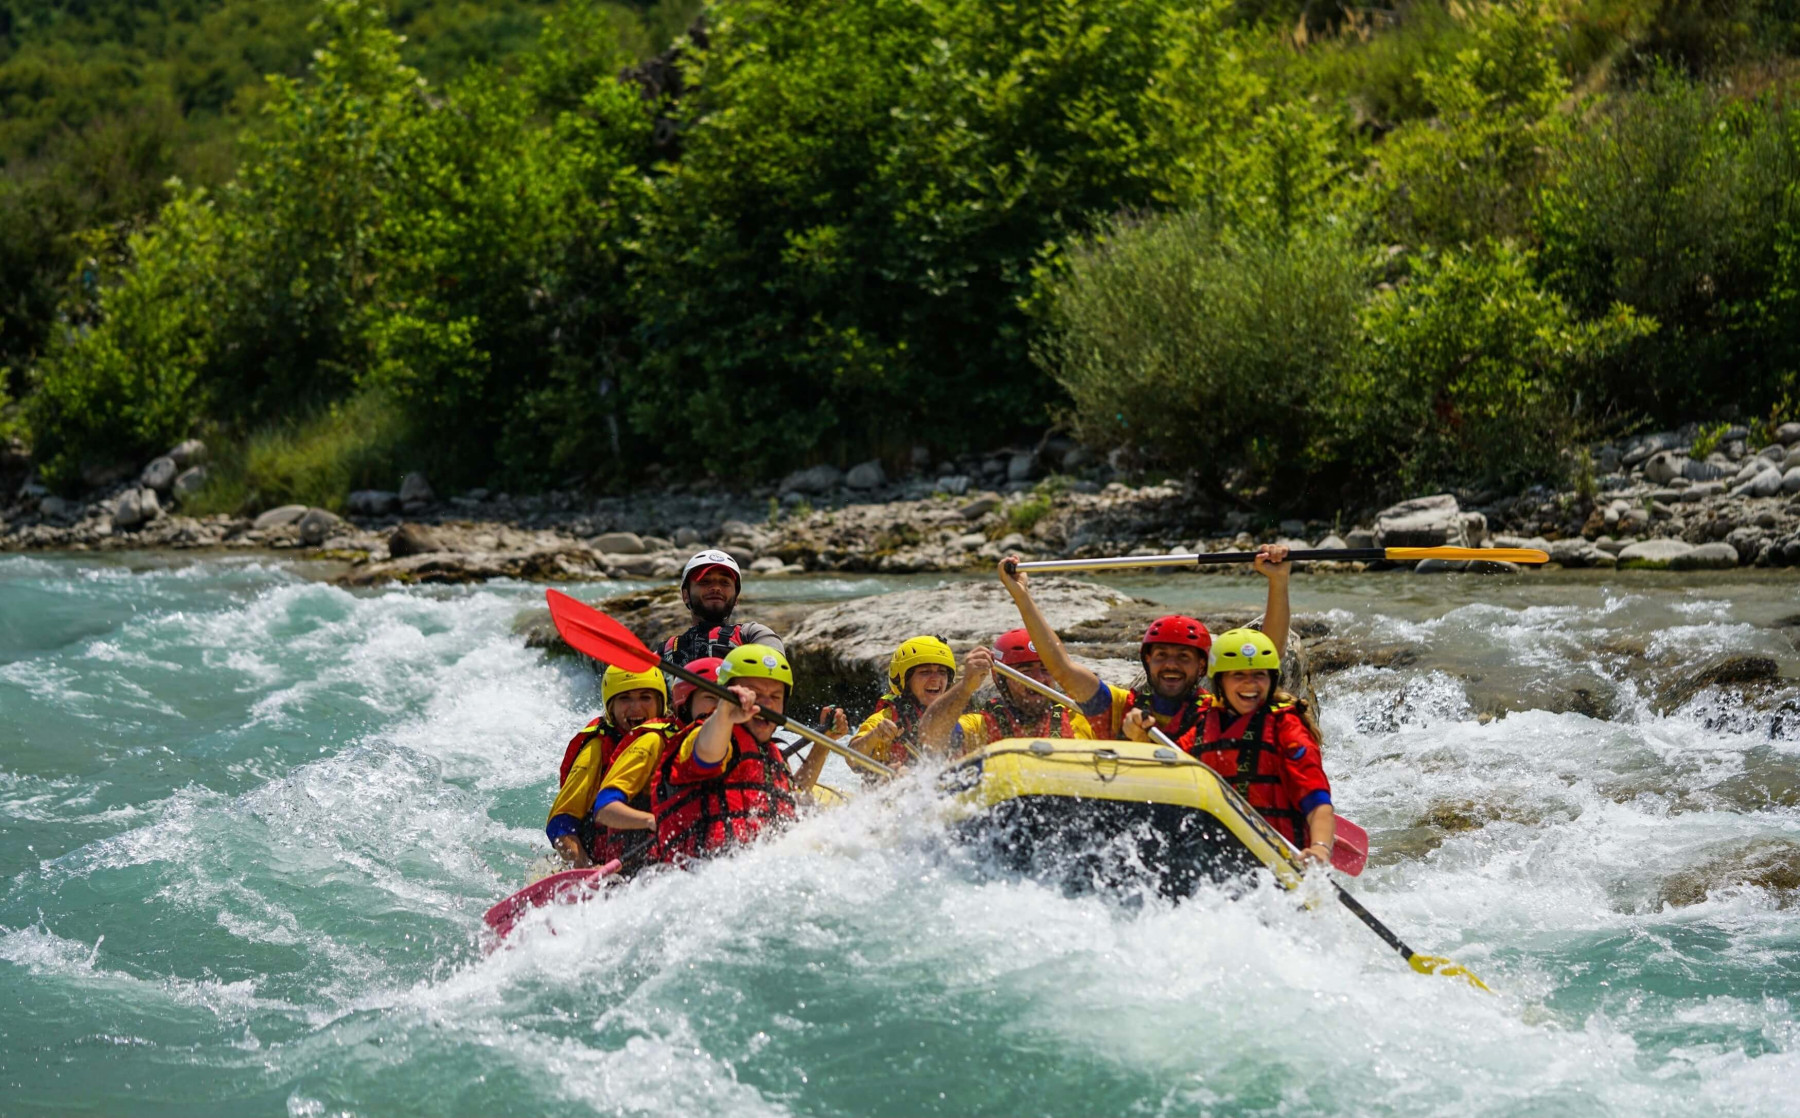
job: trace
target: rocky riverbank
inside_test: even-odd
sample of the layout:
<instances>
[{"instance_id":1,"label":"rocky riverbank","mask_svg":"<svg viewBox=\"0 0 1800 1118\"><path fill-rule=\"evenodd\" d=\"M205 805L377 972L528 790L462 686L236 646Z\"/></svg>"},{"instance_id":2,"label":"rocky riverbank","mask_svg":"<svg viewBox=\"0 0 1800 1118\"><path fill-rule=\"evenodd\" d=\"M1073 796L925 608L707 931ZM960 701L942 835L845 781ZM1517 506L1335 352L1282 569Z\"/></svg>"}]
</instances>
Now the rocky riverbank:
<instances>
[{"instance_id":1,"label":"rocky riverbank","mask_svg":"<svg viewBox=\"0 0 1800 1118\"><path fill-rule=\"evenodd\" d=\"M0 550L159 548L268 549L335 558L350 564L345 583L477 581L497 577L555 580L668 579L699 546L722 546L760 578L815 571L900 573L974 569L1013 551L1036 558L1244 549L1274 539L1305 546L1537 546L1567 567L1626 566L1682 569L1800 565L1800 424L1785 424L1767 447L1751 448L1747 430L1661 432L1589 448L1593 469L1568 490L1536 487L1515 495L1468 491L1430 495L1360 516L1270 522L1219 501L1189 479L1129 485L1078 447L1047 446L917 469L893 479L874 461L844 473L826 465L797 472L778 484L735 493L708 483L675 485L631 497L586 498L567 490L520 496L478 489L441 497L421 475L409 475L397 490L352 493L345 514L293 504L248 516L187 516L182 503L205 482L205 447L192 440L147 464L137 477L103 481L81 501L51 495L27 477L0 513ZM1425 563L1419 570L1463 569L1458 564Z\"/></svg>"}]
</instances>

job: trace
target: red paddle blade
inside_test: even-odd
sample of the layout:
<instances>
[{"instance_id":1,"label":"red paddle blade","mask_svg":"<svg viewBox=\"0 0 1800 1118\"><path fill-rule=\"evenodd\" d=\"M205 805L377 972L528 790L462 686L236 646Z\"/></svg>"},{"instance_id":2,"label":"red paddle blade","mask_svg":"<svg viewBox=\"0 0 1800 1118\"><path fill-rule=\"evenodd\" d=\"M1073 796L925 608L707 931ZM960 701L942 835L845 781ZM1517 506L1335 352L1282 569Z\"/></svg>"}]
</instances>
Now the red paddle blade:
<instances>
[{"instance_id":1,"label":"red paddle blade","mask_svg":"<svg viewBox=\"0 0 1800 1118\"><path fill-rule=\"evenodd\" d=\"M1367 863L1369 842L1367 831L1344 816L1336 816L1335 821L1335 843L1332 853L1332 866L1338 870L1352 876L1360 875Z\"/></svg>"},{"instance_id":2,"label":"red paddle blade","mask_svg":"<svg viewBox=\"0 0 1800 1118\"><path fill-rule=\"evenodd\" d=\"M546 595L555 627L572 648L596 660L634 672L646 671L660 665L660 659L652 653L624 626L606 614L554 589L547 589Z\"/></svg>"},{"instance_id":3,"label":"red paddle blade","mask_svg":"<svg viewBox=\"0 0 1800 1118\"><path fill-rule=\"evenodd\" d=\"M484 916L484 922L502 938L508 935L517 921L532 909L567 900L573 900L600 887L604 878L618 871L621 863L616 859L603 866L567 870L545 877L510 896L490 908Z\"/></svg>"}]
</instances>

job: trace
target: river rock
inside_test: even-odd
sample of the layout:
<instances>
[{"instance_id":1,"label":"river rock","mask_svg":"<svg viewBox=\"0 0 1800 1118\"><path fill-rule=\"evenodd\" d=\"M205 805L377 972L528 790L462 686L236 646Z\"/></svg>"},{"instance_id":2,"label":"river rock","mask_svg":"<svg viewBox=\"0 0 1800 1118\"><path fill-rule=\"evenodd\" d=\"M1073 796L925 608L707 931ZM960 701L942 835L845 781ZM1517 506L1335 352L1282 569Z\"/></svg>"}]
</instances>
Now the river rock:
<instances>
[{"instance_id":1,"label":"river rock","mask_svg":"<svg viewBox=\"0 0 1800 1118\"><path fill-rule=\"evenodd\" d=\"M1653 539L1638 542L1624 548L1617 554L1619 567L1634 568L1659 569L1667 568L1675 558L1693 550L1693 546L1681 540L1667 539Z\"/></svg>"},{"instance_id":2,"label":"river rock","mask_svg":"<svg viewBox=\"0 0 1800 1118\"><path fill-rule=\"evenodd\" d=\"M1667 879L1659 891L1659 899L1668 907L1686 907L1704 902L1717 891L1751 888L1763 890L1781 907L1786 908L1800 900L1800 845L1781 839L1755 839L1737 843L1700 864L1680 871Z\"/></svg>"},{"instance_id":3,"label":"river rock","mask_svg":"<svg viewBox=\"0 0 1800 1118\"><path fill-rule=\"evenodd\" d=\"M782 493L795 493L821 495L829 492L843 482L844 476L842 471L830 464L821 464L791 473L781 482L779 488Z\"/></svg>"},{"instance_id":4,"label":"river rock","mask_svg":"<svg viewBox=\"0 0 1800 1118\"><path fill-rule=\"evenodd\" d=\"M1713 662L1692 675L1663 688L1657 705L1662 713L1667 714L1686 704L1702 691L1713 688L1767 683L1781 679L1779 665L1769 657L1741 655L1727 657Z\"/></svg>"},{"instance_id":5,"label":"river rock","mask_svg":"<svg viewBox=\"0 0 1800 1118\"><path fill-rule=\"evenodd\" d=\"M1414 573L1424 574L1437 573L1459 573L1466 572L1469 566L1469 561L1463 560L1424 559L1416 562L1412 569Z\"/></svg>"},{"instance_id":6,"label":"river rock","mask_svg":"<svg viewBox=\"0 0 1800 1118\"><path fill-rule=\"evenodd\" d=\"M151 460L144 468L139 477L139 484L159 492L169 492L178 473L178 466L171 456L162 456Z\"/></svg>"},{"instance_id":7,"label":"river rock","mask_svg":"<svg viewBox=\"0 0 1800 1118\"><path fill-rule=\"evenodd\" d=\"M602 554L625 555L641 555L650 550L640 536L630 532L611 532L599 535L589 541L590 546Z\"/></svg>"},{"instance_id":8,"label":"river rock","mask_svg":"<svg viewBox=\"0 0 1800 1118\"><path fill-rule=\"evenodd\" d=\"M876 489L886 484L887 479L880 460L869 460L853 467L845 476L844 483L847 488L859 491L866 491Z\"/></svg>"},{"instance_id":9,"label":"river rock","mask_svg":"<svg viewBox=\"0 0 1800 1118\"><path fill-rule=\"evenodd\" d=\"M960 474L950 474L939 477L935 484L935 490L954 496L963 496L968 492L974 482L969 476Z\"/></svg>"},{"instance_id":10,"label":"river rock","mask_svg":"<svg viewBox=\"0 0 1800 1118\"><path fill-rule=\"evenodd\" d=\"M1679 478L1695 482L1708 482L1730 477L1734 472L1730 461L1718 460L1720 456L1715 455L1705 460L1697 460L1690 458L1681 458Z\"/></svg>"},{"instance_id":11,"label":"river rock","mask_svg":"<svg viewBox=\"0 0 1800 1118\"><path fill-rule=\"evenodd\" d=\"M1739 553L1730 543L1716 542L1700 545L1680 554L1671 557L1667 565L1670 570L1702 570L1735 568L1739 562Z\"/></svg>"},{"instance_id":12,"label":"river rock","mask_svg":"<svg viewBox=\"0 0 1800 1118\"><path fill-rule=\"evenodd\" d=\"M1621 459L1622 465L1629 469L1644 461L1657 452L1681 445L1681 441L1676 432L1661 432L1637 438L1628 448Z\"/></svg>"},{"instance_id":13,"label":"river rock","mask_svg":"<svg viewBox=\"0 0 1800 1118\"><path fill-rule=\"evenodd\" d=\"M172 494L178 500L189 498L204 488L209 477L209 471L205 465L196 465L183 470L175 479L172 486Z\"/></svg>"},{"instance_id":14,"label":"river rock","mask_svg":"<svg viewBox=\"0 0 1800 1118\"><path fill-rule=\"evenodd\" d=\"M1748 480L1741 483L1731 490L1731 496L1759 498L1774 496L1782 492L1784 483L1783 475L1769 463L1767 469L1759 471ZM1756 459L1758 461L1766 464L1766 460Z\"/></svg>"},{"instance_id":15,"label":"river rock","mask_svg":"<svg viewBox=\"0 0 1800 1118\"><path fill-rule=\"evenodd\" d=\"M967 503L958 510L961 517L968 521L977 521L1000 506L1001 500L997 496L986 495L977 498Z\"/></svg>"},{"instance_id":16,"label":"river rock","mask_svg":"<svg viewBox=\"0 0 1800 1118\"><path fill-rule=\"evenodd\" d=\"M282 506L265 511L256 517L251 525L254 530L265 531L290 525L297 523L308 512L308 506L295 504Z\"/></svg>"},{"instance_id":17,"label":"river rock","mask_svg":"<svg viewBox=\"0 0 1800 1118\"><path fill-rule=\"evenodd\" d=\"M1009 481L1027 481L1036 477L1038 473L1038 465L1036 455L1029 453L1018 453L1011 456L1007 469L1007 476Z\"/></svg>"},{"instance_id":18,"label":"river rock","mask_svg":"<svg viewBox=\"0 0 1800 1118\"><path fill-rule=\"evenodd\" d=\"M926 632L946 640L958 655L1020 625L1016 607L998 580L983 580L894 593L842 603L811 613L787 639L788 652L798 674L833 678L839 687L870 692L871 698L895 647L908 638ZM1090 639L1112 629L1134 641L1155 614L1154 608L1118 591L1095 584L1064 578L1033 579L1033 595L1054 628L1072 642L1083 634Z\"/></svg>"},{"instance_id":19,"label":"river rock","mask_svg":"<svg viewBox=\"0 0 1800 1118\"><path fill-rule=\"evenodd\" d=\"M434 491L423 473L411 472L404 476L399 491L399 497L403 505L414 503L429 503L435 499Z\"/></svg>"},{"instance_id":20,"label":"river rock","mask_svg":"<svg viewBox=\"0 0 1800 1118\"><path fill-rule=\"evenodd\" d=\"M397 559L443 551L443 545L430 530L416 523L403 523L394 529L387 540L390 558Z\"/></svg>"},{"instance_id":21,"label":"river rock","mask_svg":"<svg viewBox=\"0 0 1800 1118\"><path fill-rule=\"evenodd\" d=\"M1789 494L1800 493L1800 464L1787 469L1783 476L1781 487L1783 492Z\"/></svg>"},{"instance_id":22,"label":"river rock","mask_svg":"<svg viewBox=\"0 0 1800 1118\"><path fill-rule=\"evenodd\" d=\"M1661 450L1649 456L1643 466L1643 475L1646 481L1654 485L1665 485L1676 477L1684 476L1683 468L1688 460L1684 457L1678 457L1669 451Z\"/></svg>"},{"instance_id":23,"label":"river rock","mask_svg":"<svg viewBox=\"0 0 1800 1118\"><path fill-rule=\"evenodd\" d=\"M327 510L319 508L311 508L297 521L297 529L301 542L308 546L318 546L345 524L342 518Z\"/></svg>"},{"instance_id":24,"label":"river rock","mask_svg":"<svg viewBox=\"0 0 1800 1118\"><path fill-rule=\"evenodd\" d=\"M1377 515L1374 529L1375 547L1415 547L1466 546L1466 528L1456 498L1449 493L1405 501L1385 509Z\"/></svg>"},{"instance_id":25,"label":"river rock","mask_svg":"<svg viewBox=\"0 0 1800 1118\"><path fill-rule=\"evenodd\" d=\"M402 503L400 493L384 490L357 490L348 495L346 508L352 515L373 516L385 515L398 511Z\"/></svg>"},{"instance_id":26,"label":"river rock","mask_svg":"<svg viewBox=\"0 0 1800 1118\"><path fill-rule=\"evenodd\" d=\"M167 456L173 460L178 469L184 469L204 463L208 457L208 447L201 439L187 439L168 451Z\"/></svg>"},{"instance_id":27,"label":"river rock","mask_svg":"<svg viewBox=\"0 0 1800 1118\"><path fill-rule=\"evenodd\" d=\"M1785 446L1790 446L1800 443L1800 422L1787 422L1778 426L1774 433L1775 440Z\"/></svg>"},{"instance_id":28,"label":"river rock","mask_svg":"<svg viewBox=\"0 0 1800 1118\"><path fill-rule=\"evenodd\" d=\"M1584 568L1598 565L1604 559L1610 563L1613 557L1585 539L1576 538L1552 541L1545 550L1552 561L1569 568Z\"/></svg>"},{"instance_id":29,"label":"river rock","mask_svg":"<svg viewBox=\"0 0 1800 1118\"><path fill-rule=\"evenodd\" d=\"M1353 549L1367 549L1377 546L1375 533L1371 529L1357 528L1349 531L1344 537L1346 546Z\"/></svg>"},{"instance_id":30,"label":"river rock","mask_svg":"<svg viewBox=\"0 0 1800 1118\"><path fill-rule=\"evenodd\" d=\"M773 575L783 573L786 566L779 557L771 556L766 556L755 559L748 567L750 573L761 575Z\"/></svg>"},{"instance_id":31,"label":"river rock","mask_svg":"<svg viewBox=\"0 0 1800 1118\"><path fill-rule=\"evenodd\" d=\"M128 490L120 497L112 518L115 527L126 529L135 528L152 522L163 514L155 490L141 487Z\"/></svg>"},{"instance_id":32,"label":"river rock","mask_svg":"<svg viewBox=\"0 0 1800 1118\"><path fill-rule=\"evenodd\" d=\"M41 516L61 520L75 519L81 508L76 502L54 495L43 497L39 503L38 510Z\"/></svg>"}]
</instances>

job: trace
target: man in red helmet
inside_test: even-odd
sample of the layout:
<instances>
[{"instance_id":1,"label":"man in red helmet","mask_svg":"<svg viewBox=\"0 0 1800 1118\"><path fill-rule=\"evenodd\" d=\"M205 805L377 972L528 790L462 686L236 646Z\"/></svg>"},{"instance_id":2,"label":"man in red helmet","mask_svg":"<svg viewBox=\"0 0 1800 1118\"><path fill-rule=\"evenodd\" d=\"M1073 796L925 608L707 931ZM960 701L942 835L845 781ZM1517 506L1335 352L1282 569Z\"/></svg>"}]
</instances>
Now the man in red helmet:
<instances>
[{"instance_id":1,"label":"man in red helmet","mask_svg":"<svg viewBox=\"0 0 1800 1118\"><path fill-rule=\"evenodd\" d=\"M1152 724L1178 739L1198 717L1195 697L1207 671L1212 636L1200 621L1181 615L1165 615L1151 623L1139 647L1146 683L1138 692L1104 683L1096 673L1075 663L1029 593L1027 574L1017 570L1018 556L1009 556L998 565L999 579L1011 594L1047 672L1061 690L1079 703L1083 713L1106 740L1122 740L1129 724L1147 730ZM1289 627L1289 564L1286 545L1274 544L1260 547L1253 566L1269 580L1268 595L1261 627L1281 653L1285 653Z\"/></svg>"},{"instance_id":2,"label":"man in red helmet","mask_svg":"<svg viewBox=\"0 0 1800 1118\"><path fill-rule=\"evenodd\" d=\"M1093 730L1084 717L1004 678L994 678L995 696L974 712L964 713L977 690L990 677L995 659L1043 683L1053 682L1028 632L1017 628L999 636L992 648L978 647L967 653L955 683L922 714L919 731L920 743L928 749L957 756L1008 737L1093 739Z\"/></svg>"}]
</instances>

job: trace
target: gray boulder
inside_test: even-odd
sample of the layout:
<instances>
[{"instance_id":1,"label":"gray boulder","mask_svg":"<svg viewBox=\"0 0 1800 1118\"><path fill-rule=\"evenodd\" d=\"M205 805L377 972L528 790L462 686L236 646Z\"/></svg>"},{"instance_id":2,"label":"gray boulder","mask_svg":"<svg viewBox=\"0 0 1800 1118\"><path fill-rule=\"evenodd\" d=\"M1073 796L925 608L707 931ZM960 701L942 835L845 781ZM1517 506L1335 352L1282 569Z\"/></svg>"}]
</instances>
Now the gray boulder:
<instances>
[{"instance_id":1,"label":"gray boulder","mask_svg":"<svg viewBox=\"0 0 1800 1118\"><path fill-rule=\"evenodd\" d=\"M692 526L683 525L676 530L673 541L676 546L684 548L693 548L703 542L703 536Z\"/></svg>"},{"instance_id":2,"label":"gray boulder","mask_svg":"<svg viewBox=\"0 0 1800 1118\"><path fill-rule=\"evenodd\" d=\"M1700 545L1670 559L1667 567L1672 570L1734 569L1739 563L1739 552L1729 543L1717 542Z\"/></svg>"},{"instance_id":3,"label":"gray boulder","mask_svg":"<svg viewBox=\"0 0 1800 1118\"><path fill-rule=\"evenodd\" d=\"M1349 531L1344 538L1346 546L1353 549L1365 549L1377 546L1375 533L1371 529L1357 528Z\"/></svg>"},{"instance_id":4,"label":"gray boulder","mask_svg":"<svg viewBox=\"0 0 1800 1118\"><path fill-rule=\"evenodd\" d=\"M1449 493L1405 501L1385 509L1377 516L1374 529L1375 547L1414 547L1467 546L1466 526L1455 497Z\"/></svg>"},{"instance_id":5,"label":"gray boulder","mask_svg":"<svg viewBox=\"0 0 1800 1118\"><path fill-rule=\"evenodd\" d=\"M1800 493L1800 464L1788 469L1782 477L1781 488L1784 493Z\"/></svg>"},{"instance_id":6,"label":"gray boulder","mask_svg":"<svg viewBox=\"0 0 1800 1118\"><path fill-rule=\"evenodd\" d=\"M254 530L264 531L283 527L297 523L309 511L307 506L298 504L282 506L268 510L256 517L252 524Z\"/></svg>"},{"instance_id":7,"label":"gray boulder","mask_svg":"<svg viewBox=\"0 0 1800 1118\"><path fill-rule=\"evenodd\" d=\"M150 461L140 473L139 484L159 492L169 492L178 473L178 466L171 456L161 456Z\"/></svg>"},{"instance_id":8,"label":"gray boulder","mask_svg":"<svg viewBox=\"0 0 1800 1118\"><path fill-rule=\"evenodd\" d=\"M403 523L394 529L387 540L390 558L396 559L442 551L444 545L426 527L413 523Z\"/></svg>"},{"instance_id":9,"label":"gray boulder","mask_svg":"<svg viewBox=\"0 0 1800 1118\"><path fill-rule=\"evenodd\" d=\"M1733 467L1729 461L1716 461L1712 456L1705 460L1698 460L1690 458L1679 458L1680 468L1679 476L1694 482L1709 482L1728 477L1733 473Z\"/></svg>"},{"instance_id":10,"label":"gray boulder","mask_svg":"<svg viewBox=\"0 0 1800 1118\"><path fill-rule=\"evenodd\" d=\"M1769 469L1757 472L1754 476L1730 490L1733 496L1758 498L1775 496L1783 491L1783 475L1771 466ZM1760 458L1754 461L1767 461Z\"/></svg>"},{"instance_id":11,"label":"gray boulder","mask_svg":"<svg viewBox=\"0 0 1800 1118\"><path fill-rule=\"evenodd\" d=\"M1764 542L1766 533L1760 527L1750 526L1741 526L1728 531L1724 542L1732 547L1740 557L1747 562L1758 555Z\"/></svg>"},{"instance_id":12,"label":"gray boulder","mask_svg":"<svg viewBox=\"0 0 1800 1118\"><path fill-rule=\"evenodd\" d=\"M798 677L871 691L881 679L895 647L907 638L928 632L945 639L959 655L1019 625L1016 607L998 580L987 579L857 599L810 613L787 637L787 649ZM1060 632L1117 620L1123 638L1134 641L1151 615L1127 596L1110 588L1063 578L1033 579L1032 594L1052 626ZM1135 665L1126 663L1127 677L1112 682L1125 683L1138 673Z\"/></svg>"},{"instance_id":13,"label":"gray boulder","mask_svg":"<svg viewBox=\"0 0 1800 1118\"><path fill-rule=\"evenodd\" d=\"M1028 481L1036 477L1038 473L1038 465L1036 456L1031 453L1018 453L1011 456L1007 469L1007 476L1009 481Z\"/></svg>"},{"instance_id":14,"label":"gray boulder","mask_svg":"<svg viewBox=\"0 0 1800 1118\"><path fill-rule=\"evenodd\" d=\"M1774 433L1775 440L1785 446L1790 446L1800 443L1800 422L1787 422L1778 426Z\"/></svg>"},{"instance_id":15,"label":"gray boulder","mask_svg":"<svg viewBox=\"0 0 1800 1118\"><path fill-rule=\"evenodd\" d=\"M939 477L936 483L937 490L953 496L961 496L966 494L973 484L972 480L968 475L953 474Z\"/></svg>"},{"instance_id":16,"label":"gray boulder","mask_svg":"<svg viewBox=\"0 0 1800 1118\"><path fill-rule=\"evenodd\" d=\"M343 519L327 510L318 508L311 508L297 522L298 533L302 543L308 546L317 546L322 543L344 524Z\"/></svg>"},{"instance_id":17,"label":"gray boulder","mask_svg":"<svg viewBox=\"0 0 1800 1118\"><path fill-rule=\"evenodd\" d=\"M630 532L610 532L595 537L589 541L590 546L602 553L617 555L639 555L647 553L649 549L640 536Z\"/></svg>"},{"instance_id":18,"label":"gray boulder","mask_svg":"<svg viewBox=\"0 0 1800 1118\"><path fill-rule=\"evenodd\" d=\"M399 497L403 505L415 502L429 503L435 499L435 494L424 474L417 472L412 472L405 475L400 486Z\"/></svg>"},{"instance_id":19,"label":"gray boulder","mask_svg":"<svg viewBox=\"0 0 1800 1118\"><path fill-rule=\"evenodd\" d=\"M1778 464L1784 473L1788 470L1800 465L1800 443L1792 447L1786 448L1783 459Z\"/></svg>"},{"instance_id":20,"label":"gray boulder","mask_svg":"<svg viewBox=\"0 0 1800 1118\"><path fill-rule=\"evenodd\" d=\"M1612 558L1595 545L1582 538L1556 540L1546 550L1552 561L1569 568L1583 568L1598 565L1603 557Z\"/></svg>"},{"instance_id":21,"label":"gray boulder","mask_svg":"<svg viewBox=\"0 0 1800 1118\"><path fill-rule=\"evenodd\" d=\"M1461 573L1467 571L1470 565L1470 561L1460 560L1427 559L1418 561L1413 565L1413 572L1421 574L1444 573Z\"/></svg>"},{"instance_id":22,"label":"gray boulder","mask_svg":"<svg viewBox=\"0 0 1800 1118\"><path fill-rule=\"evenodd\" d=\"M794 492L805 494L820 495L827 493L844 482L843 471L830 464L821 464L789 474L780 485L781 493Z\"/></svg>"},{"instance_id":23,"label":"gray boulder","mask_svg":"<svg viewBox=\"0 0 1800 1118\"><path fill-rule=\"evenodd\" d=\"M866 491L876 489L886 484L887 479L880 460L869 460L853 467L845 476L844 483L851 490Z\"/></svg>"},{"instance_id":24,"label":"gray boulder","mask_svg":"<svg viewBox=\"0 0 1800 1118\"><path fill-rule=\"evenodd\" d=\"M163 514L155 490L141 487L128 490L120 497L112 518L115 527L125 529L134 528L151 523Z\"/></svg>"},{"instance_id":25,"label":"gray boulder","mask_svg":"<svg viewBox=\"0 0 1800 1118\"><path fill-rule=\"evenodd\" d=\"M208 457L208 449L205 443L198 439L187 439L166 453L179 469L184 469L204 463Z\"/></svg>"},{"instance_id":26,"label":"gray boulder","mask_svg":"<svg viewBox=\"0 0 1800 1118\"><path fill-rule=\"evenodd\" d=\"M1676 432L1660 432L1635 439L1620 460L1626 468L1630 468L1647 459L1654 453L1680 445L1681 441Z\"/></svg>"},{"instance_id":27,"label":"gray boulder","mask_svg":"<svg viewBox=\"0 0 1800 1118\"><path fill-rule=\"evenodd\" d=\"M772 575L781 573L786 565L779 557L771 556L765 556L757 559L750 564L748 569L750 573L761 575Z\"/></svg>"},{"instance_id":28,"label":"gray boulder","mask_svg":"<svg viewBox=\"0 0 1800 1118\"><path fill-rule=\"evenodd\" d=\"M1693 550L1693 546L1681 540L1665 539L1651 539L1632 544L1621 550L1617 556L1619 567L1659 569L1668 567L1674 559Z\"/></svg>"},{"instance_id":29,"label":"gray boulder","mask_svg":"<svg viewBox=\"0 0 1800 1118\"><path fill-rule=\"evenodd\" d=\"M178 500L187 498L199 492L205 485L209 477L209 472L205 465L196 465L183 470L175 479L172 486L172 493Z\"/></svg>"},{"instance_id":30,"label":"gray boulder","mask_svg":"<svg viewBox=\"0 0 1800 1118\"><path fill-rule=\"evenodd\" d=\"M966 520L973 521L978 520L1001 505L999 497L989 495L978 497L962 507L959 511L960 515Z\"/></svg>"},{"instance_id":31,"label":"gray boulder","mask_svg":"<svg viewBox=\"0 0 1800 1118\"><path fill-rule=\"evenodd\" d=\"M402 503L400 493L384 490L361 490L351 492L348 497L346 508L352 515L376 516L385 515L398 511Z\"/></svg>"},{"instance_id":32,"label":"gray boulder","mask_svg":"<svg viewBox=\"0 0 1800 1118\"><path fill-rule=\"evenodd\" d=\"M43 517L61 520L73 520L78 514L81 508L76 502L57 496L44 496L39 503L38 510Z\"/></svg>"},{"instance_id":33,"label":"gray boulder","mask_svg":"<svg viewBox=\"0 0 1800 1118\"><path fill-rule=\"evenodd\" d=\"M1645 480L1654 485L1666 485L1676 477L1685 476L1683 470L1688 460L1684 457L1679 457L1668 451L1657 451L1644 462L1643 473Z\"/></svg>"},{"instance_id":34,"label":"gray boulder","mask_svg":"<svg viewBox=\"0 0 1800 1118\"><path fill-rule=\"evenodd\" d=\"M1314 549L1321 550L1343 550L1349 546L1344 539L1335 534L1329 534L1313 545Z\"/></svg>"}]
</instances>

